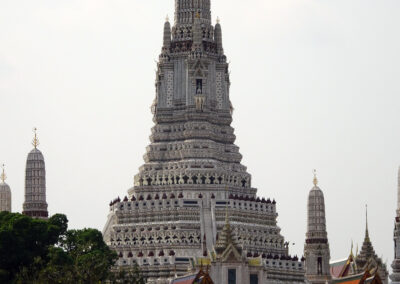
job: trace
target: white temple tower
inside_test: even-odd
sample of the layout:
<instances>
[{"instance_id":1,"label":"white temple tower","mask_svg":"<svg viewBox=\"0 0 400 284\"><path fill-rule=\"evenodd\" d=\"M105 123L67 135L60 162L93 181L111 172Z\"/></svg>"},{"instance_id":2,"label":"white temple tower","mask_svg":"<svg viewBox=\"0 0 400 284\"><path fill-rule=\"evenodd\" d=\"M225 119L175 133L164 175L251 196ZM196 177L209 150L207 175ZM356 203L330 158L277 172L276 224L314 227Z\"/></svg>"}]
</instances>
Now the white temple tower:
<instances>
[{"instance_id":1,"label":"white temple tower","mask_svg":"<svg viewBox=\"0 0 400 284\"><path fill-rule=\"evenodd\" d=\"M397 191L398 197L397 208L395 221L394 236L394 259L392 263L392 266L393 272L390 276L390 280L391 279L393 284L400 284L400 169L399 167L398 176L398 193Z\"/></svg>"},{"instance_id":2,"label":"white temple tower","mask_svg":"<svg viewBox=\"0 0 400 284\"><path fill-rule=\"evenodd\" d=\"M331 282L330 266L329 264L330 258L330 252L327 234L326 225L325 209L324 196L322 191L318 186L318 181L316 175L314 177L314 186L309 193L308 204L308 218L306 240L304 251L305 257L305 264L306 278L310 284L323 284Z\"/></svg>"},{"instance_id":3,"label":"white temple tower","mask_svg":"<svg viewBox=\"0 0 400 284\"><path fill-rule=\"evenodd\" d=\"M175 24L171 27L168 18L164 26L163 44L157 65L155 100L152 107L154 126L151 131L150 144L146 149L143 164L134 178L134 183L125 198L116 198L110 203L108 219L103 231L104 241L119 254L118 266L129 268L138 263L149 283L169 283L173 277L185 275L195 261L212 256L217 240L223 230L227 209L231 220L230 225L245 258L257 258L261 268L265 266L268 283L304 283L304 269L297 257L289 255L288 246L277 223L277 206L274 200L258 196L246 167L241 163L242 156L235 142L236 138L232 125L232 107L230 97L230 82L229 67L222 44L222 29L218 20L214 27L211 21L210 0L175 0Z\"/></svg>"},{"instance_id":4,"label":"white temple tower","mask_svg":"<svg viewBox=\"0 0 400 284\"><path fill-rule=\"evenodd\" d=\"M36 128L35 129L35 135L34 139L32 143L34 148L28 155L26 165L25 188L25 200L23 206L23 214L35 218L44 219L48 219L48 212L47 210L48 206L46 200L46 178L45 163L44 158L41 152L37 148L39 144L39 141L37 137Z\"/></svg>"},{"instance_id":5,"label":"white temple tower","mask_svg":"<svg viewBox=\"0 0 400 284\"><path fill-rule=\"evenodd\" d=\"M12 207L11 206L11 201L12 203L11 196L11 190L8 184L5 183L6 177L7 179L5 172L4 163L2 167L2 172L0 178L1 179L0 184L0 212L5 211L11 212Z\"/></svg>"}]
</instances>

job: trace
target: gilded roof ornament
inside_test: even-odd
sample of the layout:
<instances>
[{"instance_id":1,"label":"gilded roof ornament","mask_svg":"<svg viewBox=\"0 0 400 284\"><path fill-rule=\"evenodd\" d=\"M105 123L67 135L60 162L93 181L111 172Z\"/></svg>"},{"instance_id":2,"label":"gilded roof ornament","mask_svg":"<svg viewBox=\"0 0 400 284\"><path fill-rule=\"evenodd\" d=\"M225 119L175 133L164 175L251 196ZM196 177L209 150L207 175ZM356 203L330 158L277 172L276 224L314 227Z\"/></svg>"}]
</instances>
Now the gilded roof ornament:
<instances>
[{"instance_id":1,"label":"gilded roof ornament","mask_svg":"<svg viewBox=\"0 0 400 284\"><path fill-rule=\"evenodd\" d=\"M168 14L166 17L166 20L164 21L169 22L169 19L170 21Z\"/></svg>"},{"instance_id":2,"label":"gilded roof ornament","mask_svg":"<svg viewBox=\"0 0 400 284\"><path fill-rule=\"evenodd\" d=\"M37 148L40 144L37 136L37 130L36 126L33 130L34 134L34 138L32 142L32 144L35 148L36 150Z\"/></svg>"},{"instance_id":3,"label":"gilded roof ornament","mask_svg":"<svg viewBox=\"0 0 400 284\"><path fill-rule=\"evenodd\" d=\"M313 172L314 176L313 182L314 186L317 186L318 185L317 172L314 168Z\"/></svg>"},{"instance_id":4,"label":"gilded roof ornament","mask_svg":"<svg viewBox=\"0 0 400 284\"><path fill-rule=\"evenodd\" d=\"M6 165L2 164L2 173L0 177L1 181L4 183L6 182L4 181L8 178L7 177L5 173L5 166Z\"/></svg>"},{"instance_id":5,"label":"gilded roof ornament","mask_svg":"<svg viewBox=\"0 0 400 284\"><path fill-rule=\"evenodd\" d=\"M354 257L353 251L354 245L353 241L352 239L351 245L351 249L350 256L353 257Z\"/></svg>"},{"instance_id":6,"label":"gilded roof ornament","mask_svg":"<svg viewBox=\"0 0 400 284\"><path fill-rule=\"evenodd\" d=\"M217 17L216 22L218 24L220 24L220 19L221 18Z\"/></svg>"}]
</instances>

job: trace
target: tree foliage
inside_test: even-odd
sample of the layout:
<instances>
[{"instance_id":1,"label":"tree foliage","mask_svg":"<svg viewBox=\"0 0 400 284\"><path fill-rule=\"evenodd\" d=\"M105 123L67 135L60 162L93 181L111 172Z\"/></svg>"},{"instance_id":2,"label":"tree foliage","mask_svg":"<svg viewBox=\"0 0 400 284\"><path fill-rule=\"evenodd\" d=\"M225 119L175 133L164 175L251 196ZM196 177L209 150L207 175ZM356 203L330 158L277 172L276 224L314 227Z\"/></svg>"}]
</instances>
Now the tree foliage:
<instances>
[{"instance_id":1,"label":"tree foliage","mask_svg":"<svg viewBox=\"0 0 400 284\"><path fill-rule=\"evenodd\" d=\"M0 283L47 284L60 283L64 284L89 283L127 283L140 284L145 283L137 267L131 271L110 272L118 256L105 244L101 233L97 229L68 230L68 220L66 216L61 214L56 214L48 220L38 220L19 214L3 212L0 215L0 271Z\"/></svg>"},{"instance_id":2,"label":"tree foliage","mask_svg":"<svg viewBox=\"0 0 400 284\"><path fill-rule=\"evenodd\" d=\"M22 267L29 267L33 265L37 262L37 258L45 259L48 253L48 248L56 243L61 235L66 232L66 225L68 221L65 215L55 215L47 221L35 219L19 214L15 214L6 212L0 212L0 256L0 270L1 280L9 281L15 277Z\"/></svg>"}]
</instances>

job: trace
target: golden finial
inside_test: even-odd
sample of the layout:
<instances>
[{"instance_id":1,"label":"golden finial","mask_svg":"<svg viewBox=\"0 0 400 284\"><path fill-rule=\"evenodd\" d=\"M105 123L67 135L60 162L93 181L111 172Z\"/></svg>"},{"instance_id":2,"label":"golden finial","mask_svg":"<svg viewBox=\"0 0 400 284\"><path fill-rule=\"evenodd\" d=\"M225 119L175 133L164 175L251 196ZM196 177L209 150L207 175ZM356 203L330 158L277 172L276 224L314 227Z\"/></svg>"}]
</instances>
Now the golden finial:
<instances>
[{"instance_id":1,"label":"golden finial","mask_svg":"<svg viewBox=\"0 0 400 284\"><path fill-rule=\"evenodd\" d=\"M197 11L195 17L198 19L200 19L200 13L198 12Z\"/></svg>"},{"instance_id":2,"label":"golden finial","mask_svg":"<svg viewBox=\"0 0 400 284\"><path fill-rule=\"evenodd\" d=\"M217 17L216 22L218 25L220 23L220 19L221 18Z\"/></svg>"},{"instance_id":3,"label":"golden finial","mask_svg":"<svg viewBox=\"0 0 400 284\"><path fill-rule=\"evenodd\" d=\"M354 257L352 256L355 256L353 254L353 250L354 244L352 239L351 245L351 249L350 256Z\"/></svg>"},{"instance_id":4,"label":"golden finial","mask_svg":"<svg viewBox=\"0 0 400 284\"><path fill-rule=\"evenodd\" d=\"M169 16L167 14L166 18L166 22L169 22Z\"/></svg>"},{"instance_id":5,"label":"golden finial","mask_svg":"<svg viewBox=\"0 0 400 284\"><path fill-rule=\"evenodd\" d=\"M5 183L5 181L7 178L6 174L5 173L5 166L6 165L2 164L2 173L0 177L2 182Z\"/></svg>"},{"instance_id":6,"label":"golden finial","mask_svg":"<svg viewBox=\"0 0 400 284\"><path fill-rule=\"evenodd\" d=\"M313 182L314 186L317 186L318 185L317 172L314 168L313 172L314 176Z\"/></svg>"},{"instance_id":7,"label":"golden finial","mask_svg":"<svg viewBox=\"0 0 400 284\"><path fill-rule=\"evenodd\" d=\"M32 144L35 148L36 149L39 145L40 144L38 139L37 136L37 129L36 126L33 130L34 134L34 138L32 142Z\"/></svg>"}]
</instances>

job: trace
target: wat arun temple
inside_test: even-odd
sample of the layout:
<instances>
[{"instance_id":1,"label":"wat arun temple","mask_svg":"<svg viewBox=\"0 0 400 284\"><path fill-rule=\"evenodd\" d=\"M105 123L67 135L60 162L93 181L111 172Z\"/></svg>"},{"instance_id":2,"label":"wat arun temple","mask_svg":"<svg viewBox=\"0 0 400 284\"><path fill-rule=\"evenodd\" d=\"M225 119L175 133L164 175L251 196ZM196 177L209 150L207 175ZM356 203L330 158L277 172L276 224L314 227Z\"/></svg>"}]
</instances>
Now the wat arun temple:
<instances>
[{"instance_id":1,"label":"wat arun temple","mask_svg":"<svg viewBox=\"0 0 400 284\"><path fill-rule=\"evenodd\" d=\"M345 262L331 265L328 237L326 226L324 198L316 177L308 199L308 224L304 256L290 256L289 245L285 240L277 223L277 212L276 201L263 196L259 196L246 167L241 163L242 159L231 124L233 109L230 98L230 85L229 66L223 47L222 29L218 20L214 26L212 22L210 0L175 0L175 17L173 27L167 19L164 26L163 45L157 66L155 99L152 107L154 126L151 131L150 143L144 156L144 163L134 178L134 184L125 198L117 198L110 203L108 218L103 231L104 241L119 254L118 267L129 269L137 265L149 283L167 284L172 283L257 284L266 283L387 283L388 274L385 266L375 253L366 231L366 237L361 253L355 257L352 252ZM355 276L371 282L351 282Z\"/></svg>"}]
</instances>

